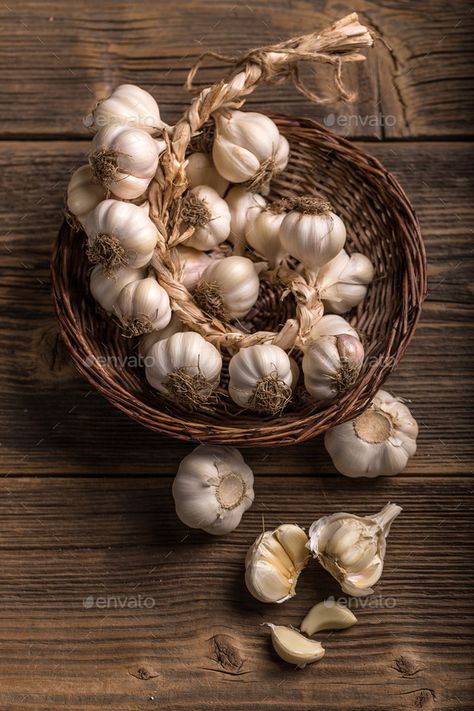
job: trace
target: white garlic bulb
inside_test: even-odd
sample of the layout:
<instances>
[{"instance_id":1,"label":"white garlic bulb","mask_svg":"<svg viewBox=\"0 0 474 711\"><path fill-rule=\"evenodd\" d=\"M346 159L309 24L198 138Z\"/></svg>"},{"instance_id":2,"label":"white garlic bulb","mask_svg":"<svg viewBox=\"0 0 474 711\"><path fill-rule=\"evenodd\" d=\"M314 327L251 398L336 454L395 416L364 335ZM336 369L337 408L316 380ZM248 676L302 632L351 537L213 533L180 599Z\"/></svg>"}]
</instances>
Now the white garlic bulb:
<instances>
[{"instance_id":1,"label":"white garlic bulb","mask_svg":"<svg viewBox=\"0 0 474 711\"><path fill-rule=\"evenodd\" d=\"M194 226L194 233L186 241L187 246L205 251L213 249L228 238L230 230L230 212L227 204L214 189L205 185L200 185L189 191L182 200L181 209L181 217L185 227Z\"/></svg>"},{"instance_id":2,"label":"white garlic bulb","mask_svg":"<svg viewBox=\"0 0 474 711\"><path fill-rule=\"evenodd\" d=\"M192 291L199 281L203 273L212 261L212 258L204 252L184 245L177 245L175 254L179 260L181 270L180 279L181 283L185 286L188 291Z\"/></svg>"},{"instance_id":3,"label":"white garlic bulb","mask_svg":"<svg viewBox=\"0 0 474 711\"><path fill-rule=\"evenodd\" d=\"M350 335L344 334L337 336L323 336L309 343L304 349L304 354L302 364L306 389L315 400L322 403L329 402L342 395L355 383L362 367L364 356L364 349L359 339Z\"/></svg>"},{"instance_id":4,"label":"white garlic bulb","mask_svg":"<svg viewBox=\"0 0 474 711\"><path fill-rule=\"evenodd\" d=\"M248 550L245 561L245 582L250 593L259 601L269 603L281 603L295 595L297 581L300 573L307 564L310 557L308 550L308 537L302 528L294 524L283 524L274 530L262 533Z\"/></svg>"},{"instance_id":5,"label":"white garlic bulb","mask_svg":"<svg viewBox=\"0 0 474 711\"><path fill-rule=\"evenodd\" d=\"M285 216L285 212L280 209L279 203L275 203L258 212L253 219L249 220L245 232L245 236L248 244L267 260L272 268L277 267L288 254L282 247L279 236L280 227Z\"/></svg>"},{"instance_id":6,"label":"white garlic bulb","mask_svg":"<svg viewBox=\"0 0 474 711\"><path fill-rule=\"evenodd\" d=\"M122 289L114 306L114 312L120 320L124 333L129 338L165 328L171 320L171 310L169 298L165 289L152 277L149 277L130 282Z\"/></svg>"},{"instance_id":7,"label":"white garlic bulb","mask_svg":"<svg viewBox=\"0 0 474 711\"><path fill-rule=\"evenodd\" d=\"M157 243L158 235L157 229L149 217L147 210L133 204L115 200L109 199L101 202L88 216L84 224L84 228L88 238L87 255L92 264L101 264L106 271L112 271L121 266L127 266L135 268L146 266L150 261Z\"/></svg>"},{"instance_id":8,"label":"white garlic bulb","mask_svg":"<svg viewBox=\"0 0 474 711\"><path fill-rule=\"evenodd\" d=\"M220 174L230 181L236 183L248 182L251 189L257 191L261 188L266 189L273 175L283 170L288 162L289 146L285 138L281 136L275 123L265 115L254 112L245 112L234 110L222 114L218 114L216 118L216 133L213 145L213 161Z\"/></svg>"},{"instance_id":9,"label":"white garlic bulb","mask_svg":"<svg viewBox=\"0 0 474 711\"><path fill-rule=\"evenodd\" d=\"M290 360L286 352L278 346L267 344L259 344L240 349L231 359L229 366L229 393L232 399L241 407L268 414L275 415L281 412L291 399L294 374Z\"/></svg>"},{"instance_id":10,"label":"white garlic bulb","mask_svg":"<svg viewBox=\"0 0 474 711\"><path fill-rule=\"evenodd\" d=\"M213 535L227 534L237 528L245 511L251 506L254 499L253 483L254 479L252 471L236 448L224 446L200 445L182 460L172 486L172 491L177 515L181 521L191 528L199 528Z\"/></svg>"},{"instance_id":11,"label":"white garlic bulb","mask_svg":"<svg viewBox=\"0 0 474 711\"><path fill-rule=\"evenodd\" d=\"M111 124L99 130L95 135L92 142L92 149L89 160L95 178L118 198L129 200L139 198L147 189L149 184L156 173L159 157L165 146L164 142L153 139L149 133L138 128L131 128L117 124Z\"/></svg>"},{"instance_id":12,"label":"white garlic bulb","mask_svg":"<svg viewBox=\"0 0 474 711\"><path fill-rule=\"evenodd\" d=\"M222 320L237 319L245 316L257 300L259 292L259 272L266 268L266 263L254 263L248 258L237 256L233 256L218 260L213 260L203 273L201 278L194 292L194 299L203 311Z\"/></svg>"},{"instance_id":13,"label":"white garlic bulb","mask_svg":"<svg viewBox=\"0 0 474 711\"><path fill-rule=\"evenodd\" d=\"M141 279L145 276L145 270L126 267L119 268L111 274L104 270L101 265L96 265L91 273L90 280L90 290L93 297L106 312L111 313L122 289L131 282Z\"/></svg>"},{"instance_id":14,"label":"white garlic bulb","mask_svg":"<svg viewBox=\"0 0 474 711\"><path fill-rule=\"evenodd\" d=\"M343 318L338 315L328 314L321 317L311 329L310 337L313 341L323 336L339 336L344 334L359 338L357 331Z\"/></svg>"},{"instance_id":15,"label":"white garlic bulb","mask_svg":"<svg viewBox=\"0 0 474 711\"><path fill-rule=\"evenodd\" d=\"M350 257L344 249L339 254L322 267L318 272L316 284L326 312L341 314L346 313L363 300L374 275L373 265L365 255L358 253L354 253Z\"/></svg>"},{"instance_id":16,"label":"white garlic bulb","mask_svg":"<svg viewBox=\"0 0 474 711\"><path fill-rule=\"evenodd\" d=\"M218 350L198 333L193 332L177 333L166 339L155 343L148 352L145 372L148 381L151 386L188 410L206 407L212 399L213 394L219 383L222 366L222 358Z\"/></svg>"},{"instance_id":17,"label":"white garlic bulb","mask_svg":"<svg viewBox=\"0 0 474 711\"><path fill-rule=\"evenodd\" d=\"M145 90L135 85L127 84L122 84L115 89L110 96L100 101L92 113L92 128L97 129L113 124L117 124L129 127L139 128L149 133L153 134L162 129L165 125L161 119L158 105L152 95Z\"/></svg>"},{"instance_id":18,"label":"white garlic bulb","mask_svg":"<svg viewBox=\"0 0 474 711\"><path fill-rule=\"evenodd\" d=\"M224 195L230 183L219 174L214 165L211 156L202 152L191 153L187 160L186 171L186 175L188 179L190 188L205 185L214 189L221 198Z\"/></svg>"},{"instance_id":19,"label":"white garlic bulb","mask_svg":"<svg viewBox=\"0 0 474 711\"><path fill-rule=\"evenodd\" d=\"M170 322L163 329L151 331L142 335L139 342L139 352L142 358L146 358L153 345L157 342L168 338L176 333L180 333L188 330L173 311Z\"/></svg>"},{"instance_id":20,"label":"white garlic bulb","mask_svg":"<svg viewBox=\"0 0 474 711\"><path fill-rule=\"evenodd\" d=\"M76 170L71 177L67 190L67 208L77 219L79 223L83 224L88 215L100 202L106 198L106 189L95 180L90 165L85 165Z\"/></svg>"},{"instance_id":21,"label":"white garlic bulb","mask_svg":"<svg viewBox=\"0 0 474 711\"><path fill-rule=\"evenodd\" d=\"M259 194L251 192L240 186L234 186L228 193L226 197L226 201L229 207L231 220L230 227L229 241L236 247L236 252L243 253L245 246L245 231L248 226L266 204L266 200Z\"/></svg>"},{"instance_id":22,"label":"white garlic bulb","mask_svg":"<svg viewBox=\"0 0 474 711\"><path fill-rule=\"evenodd\" d=\"M302 669L307 665L319 660L324 656L325 650L319 641L309 639L293 628L281 625L276 625L269 623L264 623L271 628L272 644L275 651L281 659Z\"/></svg>"},{"instance_id":23,"label":"white garlic bulb","mask_svg":"<svg viewBox=\"0 0 474 711\"><path fill-rule=\"evenodd\" d=\"M315 271L332 259L342 250L346 239L346 230L343 222L331 209L330 203L323 198L311 197L297 197L287 201L290 210L281 223L280 232L280 240L283 248L290 254L297 259L308 269Z\"/></svg>"},{"instance_id":24,"label":"white garlic bulb","mask_svg":"<svg viewBox=\"0 0 474 711\"><path fill-rule=\"evenodd\" d=\"M402 471L416 451L416 441L418 433L418 426L409 409L402 401L383 390L379 390L367 410L354 420L336 426L325 433L325 446L337 470L346 476L353 477L371 477L396 475Z\"/></svg>"},{"instance_id":25,"label":"white garlic bulb","mask_svg":"<svg viewBox=\"0 0 474 711\"><path fill-rule=\"evenodd\" d=\"M343 512L321 518L313 523L309 530L309 548L320 563L339 583L345 593L355 596L365 596L373 593L372 586L378 582L382 574L386 547L386 540L392 523L402 510L400 506L389 503L376 515L361 517Z\"/></svg>"}]
</instances>

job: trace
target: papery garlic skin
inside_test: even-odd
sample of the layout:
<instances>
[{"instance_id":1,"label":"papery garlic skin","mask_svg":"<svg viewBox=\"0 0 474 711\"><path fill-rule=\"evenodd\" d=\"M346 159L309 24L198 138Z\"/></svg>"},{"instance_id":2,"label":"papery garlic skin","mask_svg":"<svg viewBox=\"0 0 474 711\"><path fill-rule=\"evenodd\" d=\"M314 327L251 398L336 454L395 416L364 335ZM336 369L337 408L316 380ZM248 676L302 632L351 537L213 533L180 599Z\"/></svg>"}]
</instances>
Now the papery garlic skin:
<instances>
[{"instance_id":1,"label":"papery garlic skin","mask_svg":"<svg viewBox=\"0 0 474 711\"><path fill-rule=\"evenodd\" d=\"M191 153L187 160L186 173L189 183L189 187L193 188L204 185L213 188L221 198L223 197L229 185L228 181L218 173L213 163L211 156L202 152Z\"/></svg>"},{"instance_id":2,"label":"papery garlic skin","mask_svg":"<svg viewBox=\"0 0 474 711\"><path fill-rule=\"evenodd\" d=\"M325 651L320 642L306 638L293 628L280 625L274 625L270 623L265 623L271 628L272 634L272 643L275 651L281 659L300 668L319 660L324 656Z\"/></svg>"},{"instance_id":3,"label":"papery garlic skin","mask_svg":"<svg viewBox=\"0 0 474 711\"><path fill-rule=\"evenodd\" d=\"M325 446L337 470L346 476L353 477L364 477L391 476L400 473L406 466L409 460L416 452L416 441L418 433L418 426L409 409L402 401L383 390L379 390L367 410L354 420L346 422L327 431L325 435Z\"/></svg>"},{"instance_id":4,"label":"papery garlic skin","mask_svg":"<svg viewBox=\"0 0 474 711\"><path fill-rule=\"evenodd\" d=\"M323 336L339 336L344 334L352 336L360 340L358 333L345 319L338 315L328 314L321 317L311 329L310 336L310 340L314 341Z\"/></svg>"},{"instance_id":5,"label":"papery garlic skin","mask_svg":"<svg viewBox=\"0 0 474 711\"><path fill-rule=\"evenodd\" d=\"M224 535L237 528L245 511L252 505L254 498L254 477L252 471L236 448L224 446L200 445L182 460L173 483L172 491L177 515L181 521L191 528L201 529L212 535Z\"/></svg>"},{"instance_id":6,"label":"papery garlic skin","mask_svg":"<svg viewBox=\"0 0 474 711\"><path fill-rule=\"evenodd\" d=\"M139 268L147 265L151 260L158 238L158 231L154 224L148 216L148 211L136 205L116 200L109 199L103 201L90 213L85 222L84 228L88 238L87 254L92 264L101 264L106 270L111 271L121 266Z\"/></svg>"},{"instance_id":7,"label":"papery garlic skin","mask_svg":"<svg viewBox=\"0 0 474 711\"><path fill-rule=\"evenodd\" d=\"M171 308L168 294L155 278L148 277L139 280L130 282L122 289L114 306L114 312L120 320L126 336L131 337L140 335L165 328L169 324L171 317Z\"/></svg>"},{"instance_id":8,"label":"papery garlic skin","mask_svg":"<svg viewBox=\"0 0 474 711\"><path fill-rule=\"evenodd\" d=\"M103 200L107 197L105 188L95 180L90 165L85 165L76 170L71 177L67 190L67 210L77 218L79 223L83 224L89 213Z\"/></svg>"},{"instance_id":9,"label":"papery garlic skin","mask_svg":"<svg viewBox=\"0 0 474 711\"><path fill-rule=\"evenodd\" d=\"M339 583L345 593L355 596L365 596L373 593L372 586L378 582L382 574L386 547L386 539L392 523L402 510L400 506L389 503L375 515L362 517L343 512L321 518L313 523L309 530L309 542L308 547L321 564Z\"/></svg>"},{"instance_id":10,"label":"papery garlic skin","mask_svg":"<svg viewBox=\"0 0 474 711\"><path fill-rule=\"evenodd\" d=\"M152 134L163 129L165 125L161 119L158 104L150 93L136 85L128 84L122 84L115 89L110 96L100 101L92 113L92 128L96 130L112 124L138 128Z\"/></svg>"},{"instance_id":11,"label":"papery garlic skin","mask_svg":"<svg viewBox=\"0 0 474 711\"><path fill-rule=\"evenodd\" d=\"M262 533L248 550L245 561L246 572L245 577L246 586L251 594L259 601L269 603L281 603L295 595L295 589L300 572L307 564L310 557L307 546L308 542L308 537L302 528L294 524L283 524L274 530Z\"/></svg>"},{"instance_id":12,"label":"papery garlic skin","mask_svg":"<svg viewBox=\"0 0 474 711\"><path fill-rule=\"evenodd\" d=\"M267 264L255 263L244 257L232 256L219 260L213 260L203 273L194 293L195 300L205 313L223 320L236 319L244 317L256 302L258 297L260 284L258 274Z\"/></svg>"},{"instance_id":13,"label":"papery garlic skin","mask_svg":"<svg viewBox=\"0 0 474 711\"><path fill-rule=\"evenodd\" d=\"M316 284L326 312L341 314L345 313L362 302L367 292L367 288L374 276L374 267L368 258L364 254L354 253L350 257L344 249L339 254L319 269Z\"/></svg>"},{"instance_id":14,"label":"papery garlic skin","mask_svg":"<svg viewBox=\"0 0 474 711\"><path fill-rule=\"evenodd\" d=\"M302 364L304 376L305 388L316 401L322 403L330 402L343 394L354 385L361 370L364 358L364 349L359 339L351 335L344 334L337 336L322 336L305 346Z\"/></svg>"},{"instance_id":15,"label":"papery garlic skin","mask_svg":"<svg viewBox=\"0 0 474 711\"><path fill-rule=\"evenodd\" d=\"M328 599L313 606L309 611L303 620L300 626L300 631L309 636L319 631L327 630L346 629L357 623L357 619L349 608L331 599Z\"/></svg>"},{"instance_id":16,"label":"papery garlic skin","mask_svg":"<svg viewBox=\"0 0 474 711\"><path fill-rule=\"evenodd\" d=\"M212 263L212 258L204 252L184 245L177 245L175 253L180 263L181 270L180 279L181 283L185 286L188 291L192 291L199 281L204 271Z\"/></svg>"},{"instance_id":17,"label":"papery garlic skin","mask_svg":"<svg viewBox=\"0 0 474 711\"><path fill-rule=\"evenodd\" d=\"M241 407L268 414L276 415L282 411L291 398L294 373L290 360L286 352L278 346L267 344L259 344L240 349L231 359L229 366L229 393L234 402Z\"/></svg>"},{"instance_id":18,"label":"papery garlic skin","mask_svg":"<svg viewBox=\"0 0 474 711\"><path fill-rule=\"evenodd\" d=\"M185 332L187 330L174 311L167 326L159 330L154 330L141 336L139 343L139 352L142 358L146 358L153 345L159 341L164 340L177 333Z\"/></svg>"},{"instance_id":19,"label":"papery garlic skin","mask_svg":"<svg viewBox=\"0 0 474 711\"><path fill-rule=\"evenodd\" d=\"M156 173L159 157L165 146L164 142L154 140L149 133L138 128L131 128L117 124L112 124L100 129L95 135L92 142L92 148L89 160L95 178L117 197L127 200L132 200L140 197L147 189L149 184Z\"/></svg>"},{"instance_id":20,"label":"papery garlic skin","mask_svg":"<svg viewBox=\"0 0 474 711\"><path fill-rule=\"evenodd\" d=\"M122 289L130 283L144 278L145 274L145 270L126 267L119 268L112 274L107 273L101 265L96 265L91 273L90 280L90 290L93 297L106 312L111 313Z\"/></svg>"},{"instance_id":21,"label":"papery garlic skin","mask_svg":"<svg viewBox=\"0 0 474 711\"><path fill-rule=\"evenodd\" d=\"M274 212L270 205L269 208L259 211L254 218L248 221L245 231L245 237L249 245L259 254L267 260L272 268L277 267L288 254L282 247L279 236L280 227L285 216L285 212Z\"/></svg>"},{"instance_id":22,"label":"papery garlic skin","mask_svg":"<svg viewBox=\"0 0 474 711\"><path fill-rule=\"evenodd\" d=\"M194 188L183 198L182 207L182 214L184 225L194 227L194 233L186 241L186 246L205 251L213 249L226 240L230 232L230 212L227 204L212 187L201 185Z\"/></svg>"},{"instance_id":23,"label":"papery garlic skin","mask_svg":"<svg viewBox=\"0 0 474 711\"><path fill-rule=\"evenodd\" d=\"M342 249L346 240L346 231L343 221L332 211L328 202L319 198L293 198L288 204L292 207L281 223L279 236L282 248L301 262L307 269L315 271L335 257Z\"/></svg>"},{"instance_id":24,"label":"papery garlic skin","mask_svg":"<svg viewBox=\"0 0 474 711\"><path fill-rule=\"evenodd\" d=\"M236 252L243 253L245 245L245 232L248 227L255 218L266 205L266 200L259 194L248 191L245 187L240 186L236 186L230 189L225 199L229 207L231 219L230 228L229 240L236 248Z\"/></svg>"}]
</instances>

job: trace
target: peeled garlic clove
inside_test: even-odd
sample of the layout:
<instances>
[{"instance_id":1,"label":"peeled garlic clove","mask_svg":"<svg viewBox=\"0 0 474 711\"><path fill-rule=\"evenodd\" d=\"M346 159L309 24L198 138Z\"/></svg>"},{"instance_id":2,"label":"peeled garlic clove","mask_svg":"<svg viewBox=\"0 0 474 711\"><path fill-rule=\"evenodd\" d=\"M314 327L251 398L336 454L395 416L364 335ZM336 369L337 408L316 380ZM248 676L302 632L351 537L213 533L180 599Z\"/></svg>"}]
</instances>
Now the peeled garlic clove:
<instances>
[{"instance_id":1,"label":"peeled garlic clove","mask_svg":"<svg viewBox=\"0 0 474 711\"><path fill-rule=\"evenodd\" d=\"M224 321L241 318L247 314L258 298L260 284L258 274L267 265L259 263L255 263L244 257L232 256L219 260L214 260L205 270L193 294L194 299L200 308L207 314Z\"/></svg>"},{"instance_id":2,"label":"peeled garlic clove","mask_svg":"<svg viewBox=\"0 0 474 711\"><path fill-rule=\"evenodd\" d=\"M95 180L90 166L86 165L81 167L74 172L69 182L67 190L67 208L71 214L75 216L79 223L83 224L89 213L103 200L107 197L105 188Z\"/></svg>"},{"instance_id":3,"label":"peeled garlic clove","mask_svg":"<svg viewBox=\"0 0 474 711\"><path fill-rule=\"evenodd\" d=\"M328 599L313 606L309 611L303 620L300 626L300 631L309 636L319 631L327 630L346 629L356 624L357 619L353 613L347 607L336 602L334 600Z\"/></svg>"},{"instance_id":4,"label":"peeled garlic clove","mask_svg":"<svg viewBox=\"0 0 474 711\"><path fill-rule=\"evenodd\" d=\"M339 254L319 269L316 284L320 297L324 304L325 312L340 314L347 312L363 300L374 275L374 267L368 258L362 254L356 253L349 256L344 249Z\"/></svg>"},{"instance_id":5,"label":"peeled garlic clove","mask_svg":"<svg viewBox=\"0 0 474 711\"><path fill-rule=\"evenodd\" d=\"M361 370L364 358L364 349L358 337L343 334L336 336L322 336L311 342L305 346L302 364L306 389L315 400L322 403L329 402L342 395L355 384Z\"/></svg>"},{"instance_id":6,"label":"peeled garlic clove","mask_svg":"<svg viewBox=\"0 0 474 711\"><path fill-rule=\"evenodd\" d=\"M201 152L197 152L190 155L187 161L186 171L186 175L188 179L190 188L194 188L203 185L208 186L214 189L221 198L224 195L230 183L219 174L214 165L211 157L205 153Z\"/></svg>"},{"instance_id":7,"label":"peeled garlic clove","mask_svg":"<svg viewBox=\"0 0 474 711\"><path fill-rule=\"evenodd\" d=\"M225 199L229 207L231 219L229 241L234 245L237 254L243 253L245 246L245 232L247 228L255 218L266 205L266 200L260 195L249 191L244 187L240 186L236 186L230 189Z\"/></svg>"},{"instance_id":8,"label":"peeled garlic clove","mask_svg":"<svg viewBox=\"0 0 474 711\"><path fill-rule=\"evenodd\" d=\"M153 134L162 129L165 125L161 119L158 104L150 93L136 85L122 84L115 89L110 96L100 101L92 113L92 128L97 129L113 124L118 124L123 126L139 128L149 133Z\"/></svg>"},{"instance_id":9,"label":"peeled garlic clove","mask_svg":"<svg viewBox=\"0 0 474 711\"><path fill-rule=\"evenodd\" d=\"M275 651L281 659L291 664L294 664L301 668L309 664L319 660L324 656L325 651L320 642L306 638L295 629L289 627L267 623L271 630L272 643Z\"/></svg>"},{"instance_id":10,"label":"peeled garlic clove","mask_svg":"<svg viewBox=\"0 0 474 711\"><path fill-rule=\"evenodd\" d=\"M212 250L228 238L230 230L230 212L227 204L214 189L205 185L200 185L189 191L184 197L181 204L181 218L183 222L183 228L194 227L194 232L186 241L186 245L200 250Z\"/></svg>"}]
</instances>

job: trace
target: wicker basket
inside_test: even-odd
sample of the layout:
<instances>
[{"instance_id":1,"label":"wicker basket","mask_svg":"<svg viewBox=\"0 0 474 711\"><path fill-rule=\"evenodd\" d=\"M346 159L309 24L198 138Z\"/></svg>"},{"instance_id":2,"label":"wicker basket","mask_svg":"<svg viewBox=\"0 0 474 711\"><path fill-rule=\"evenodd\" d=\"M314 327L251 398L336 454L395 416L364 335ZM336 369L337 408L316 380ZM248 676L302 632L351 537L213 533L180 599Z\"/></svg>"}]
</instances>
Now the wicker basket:
<instances>
[{"instance_id":1,"label":"wicker basket","mask_svg":"<svg viewBox=\"0 0 474 711\"><path fill-rule=\"evenodd\" d=\"M61 333L80 372L115 406L150 429L180 439L246 446L286 445L307 440L360 413L400 360L414 332L426 291L426 260L418 222L405 194L396 180L379 162L312 120L272 116L291 145L290 161L285 171L272 180L271 197L321 193L328 198L344 221L348 230L347 249L366 254L374 264L376 276L363 303L346 317L362 336L366 355L364 367L355 386L337 401L323 409L316 409L306 396L302 387L296 390L291 406L277 418L239 412L223 400L213 413L184 412L167 402L148 385L138 361L136 343L122 337L118 326L100 314L88 290L89 265L86 259L82 234L76 232L65 222L60 231L52 259L52 276L55 307ZM277 331L296 310L292 298L282 300L278 290L263 281L259 301L246 320L252 330L269 329ZM222 387L226 385L225 366Z\"/></svg>"}]
</instances>

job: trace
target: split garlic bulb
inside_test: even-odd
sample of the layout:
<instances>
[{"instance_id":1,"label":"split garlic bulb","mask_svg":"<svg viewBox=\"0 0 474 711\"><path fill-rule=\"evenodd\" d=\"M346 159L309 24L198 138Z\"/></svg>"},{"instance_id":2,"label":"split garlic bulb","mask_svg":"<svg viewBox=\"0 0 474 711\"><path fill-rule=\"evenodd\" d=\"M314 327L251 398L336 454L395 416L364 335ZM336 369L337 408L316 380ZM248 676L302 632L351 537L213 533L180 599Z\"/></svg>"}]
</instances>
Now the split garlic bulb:
<instances>
[{"instance_id":1,"label":"split garlic bulb","mask_svg":"<svg viewBox=\"0 0 474 711\"><path fill-rule=\"evenodd\" d=\"M141 279L145 276L145 270L126 267L121 267L111 274L104 270L101 265L96 265L91 273L90 280L90 290L93 297L106 312L111 313L122 289L131 282Z\"/></svg>"},{"instance_id":2,"label":"split garlic bulb","mask_svg":"<svg viewBox=\"0 0 474 711\"><path fill-rule=\"evenodd\" d=\"M139 128L151 134L155 133L165 126L160 117L159 107L153 96L143 89L135 85L127 84L122 84L115 89L110 96L100 101L92 113L92 128L97 129L113 124L117 124L129 127Z\"/></svg>"},{"instance_id":3,"label":"split garlic bulb","mask_svg":"<svg viewBox=\"0 0 474 711\"><path fill-rule=\"evenodd\" d=\"M359 338L357 332L345 319L338 315L329 314L323 316L311 329L310 337L313 341L323 336L339 336L344 334Z\"/></svg>"},{"instance_id":4,"label":"split garlic bulb","mask_svg":"<svg viewBox=\"0 0 474 711\"><path fill-rule=\"evenodd\" d=\"M275 415L280 413L291 399L294 374L290 360L286 352L278 346L267 344L259 344L240 349L231 359L229 366L229 393L231 397L239 406L263 413Z\"/></svg>"},{"instance_id":5,"label":"split garlic bulb","mask_svg":"<svg viewBox=\"0 0 474 711\"><path fill-rule=\"evenodd\" d=\"M350 310L364 299L367 291L367 287L372 281L374 274L374 267L368 258L364 254L354 253L350 257L344 249L339 254L322 267L318 273L316 284L321 299L327 312L342 314Z\"/></svg>"},{"instance_id":6,"label":"split garlic bulb","mask_svg":"<svg viewBox=\"0 0 474 711\"><path fill-rule=\"evenodd\" d=\"M183 199L181 209L181 217L186 227L194 226L194 232L191 237L186 240L186 245L204 251L213 249L228 238L230 230L230 212L227 204L214 189L205 185L200 185L189 191Z\"/></svg>"},{"instance_id":7,"label":"split garlic bulb","mask_svg":"<svg viewBox=\"0 0 474 711\"><path fill-rule=\"evenodd\" d=\"M163 394L189 410L204 407L208 404L219 383L222 364L222 358L218 350L198 333L193 332L177 333L166 339L155 343L148 352L145 372L149 384Z\"/></svg>"},{"instance_id":8,"label":"split garlic bulb","mask_svg":"<svg viewBox=\"0 0 474 711\"><path fill-rule=\"evenodd\" d=\"M203 251L182 245L177 245L175 253L179 260L181 269L180 281L185 286L188 291L192 291L199 281L203 273L212 261L211 257Z\"/></svg>"},{"instance_id":9,"label":"split garlic bulb","mask_svg":"<svg viewBox=\"0 0 474 711\"><path fill-rule=\"evenodd\" d=\"M219 174L214 165L211 156L202 152L196 152L189 156L186 168L186 175L188 179L190 188L205 185L214 189L221 198L224 195L230 183Z\"/></svg>"},{"instance_id":10,"label":"split garlic bulb","mask_svg":"<svg viewBox=\"0 0 474 711\"><path fill-rule=\"evenodd\" d=\"M213 260L203 273L201 278L194 292L194 299L203 311L222 320L237 319L245 316L257 300L259 292L259 279L258 274L266 267L266 263L254 263L248 258L237 256L232 256L219 260Z\"/></svg>"},{"instance_id":11,"label":"split garlic bulb","mask_svg":"<svg viewBox=\"0 0 474 711\"><path fill-rule=\"evenodd\" d=\"M233 110L222 114L218 114L216 118L216 134L213 144L213 158L215 166L221 175L231 182L236 183L247 182L251 190L257 191L262 188L266 189L273 175L283 170L288 162L289 146L285 138L281 136L275 123L268 117L259 113Z\"/></svg>"},{"instance_id":12,"label":"split garlic bulb","mask_svg":"<svg viewBox=\"0 0 474 711\"><path fill-rule=\"evenodd\" d=\"M236 448L224 446L200 445L182 460L172 486L172 491L177 515L182 522L192 528L199 528L213 535L227 534L237 528L245 511L252 505L254 498L253 484L254 478L252 471Z\"/></svg>"},{"instance_id":13,"label":"split garlic bulb","mask_svg":"<svg viewBox=\"0 0 474 711\"><path fill-rule=\"evenodd\" d=\"M106 198L106 189L95 180L90 165L85 165L76 170L71 177L67 190L67 208L71 214L75 216L79 223L83 224L88 215L100 202Z\"/></svg>"},{"instance_id":14,"label":"split garlic bulb","mask_svg":"<svg viewBox=\"0 0 474 711\"><path fill-rule=\"evenodd\" d=\"M332 212L330 203L323 198L313 197L297 197L287 201L290 210L281 223L280 234L280 240L283 248L290 254L297 259L308 269L315 271L332 259L340 252L344 245L346 238L346 230L343 222L336 214Z\"/></svg>"},{"instance_id":15,"label":"split garlic bulb","mask_svg":"<svg viewBox=\"0 0 474 711\"><path fill-rule=\"evenodd\" d=\"M92 142L92 149L89 160L95 178L117 197L127 200L133 200L143 195L155 174L158 164L159 157L165 146L164 142L153 139L149 133L138 128L131 128L117 124L112 124L100 129L95 135Z\"/></svg>"},{"instance_id":16,"label":"split garlic bulb","mask_svg":"<svg viewBox=\"0 0 474 711\"><path fill-rule=\"evenodd\" d=\"M130 282L122 289L114 306L114 311L121 323L124 333L129 338L165 328L171 320L171 310L169 298L165 289L152 277L149 277Z\"/></svg>"},{"instance_id":17,"label":"split garlic bulb","mask_svg":"<svg viewBox=\"0 0 474 711\"><path fill-rule=\"evenodd\" d=\"M339 583L345 593L355 596L365 596L373 593L372 586L378 582L382 574L386 547L386 540L392 523L402 510L400 506L389 503L376 515L361 517L343 512L321 518L313 523L309 530L309 547L314 556L320 563Z\"/></svg>"},{"instance_id":18,"label":"split garlic bulb","mask_svg":"<svg viewBox=\"0 0 474 711\"><path fill-rule=\"evenodd\" d=\"M277 267L288 254L282 247L279 236L280 227L285 216L285 212L280 210L278 203L270 205L258 212L253 219L249 220L245 232L245 236L248 244L267 260L272 268Z\"/></svg>"},{"instance_id":19,"label":"split garlic bulb","mask_svg":"<svg viewBox=\"0 0 474 711\"><path fill-rule=\"evenodd\" d=\"M187 330L174 311L167 326L159 330L154 330L141 336L139 343L139 349L140 355L144 358L147 356L153 345L159 341L164 340L177 333L183 332Z\"/></svg>"},{"instance_id":20,"label":"split garlic bulb","mask_svg":"<svg viewBox=\"0 0 474 711\"><path fill-rule=\"evenodd\" d=\"M274 530L262 533L248 550L245 561L245 582L250 593L259 601L269 603L281 603L295 595L297 581L300 573L307 564L310 557L308 550L308 537L302 528L293 524L283 524Z\"/></svg>"},{"instance_id":21,"label":"split garlic bulb","mask_svg":"<svg viewBox=\"0 0 474 711\"><path fill-rule=\"evenodd\" d=\"M226 197L226 201L229 207L231 219L230 228L229 241L235 246L237 250L243 253L245 246L245 232L247 227L266 204L266 200L261 195L251 192L240 186L234 186L228 193Z\"/></svg>"},{"instance_id":22,"label":"split garlic bulb","mask_svg":"<svg viewBox=\"0 0 474 711\"><path fill-rule=\"evenodd\" d=\"M103 201L90 213L85 222L84 228L88 238L87 255L92 264L101 264L106 271L112 271L122 266L137 268L145 266L150 262L158 239L158 233L154 224L149 217L147 210L133 204L115 200L109 199Z\"/></svg>"},{"instance_id":23,"label":"split garlic bulb","mask_svg":"<svg viewBox=\"0 0 474 711\"><path fill-rule=\"evenodd\" d=\"M337 336L323 336L310 343L304 350L302 365L306 389L315 400L322 403L331 401L345 393L356 381L362 367L364 356L364 349L359 339L350 335L345 334Z\"/></svg>"},{"instance_id":24,"label":"split garlic bulb","mask_svg":"<svg viewBox=\"0 0 474 711\"><path fill-rule=\"evenodd\" d=\"M337 470L344 475L351 477L366 477L389 476L398 474L405 468L409 459L416 453L416 441L418 433L418 426L409 409L402 401L383 390L379 390L367 410L354 420L346 422L327 431L325 435L325 446Z\"/></svg>"}]
</instances>

